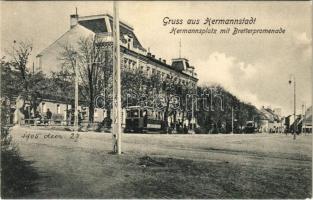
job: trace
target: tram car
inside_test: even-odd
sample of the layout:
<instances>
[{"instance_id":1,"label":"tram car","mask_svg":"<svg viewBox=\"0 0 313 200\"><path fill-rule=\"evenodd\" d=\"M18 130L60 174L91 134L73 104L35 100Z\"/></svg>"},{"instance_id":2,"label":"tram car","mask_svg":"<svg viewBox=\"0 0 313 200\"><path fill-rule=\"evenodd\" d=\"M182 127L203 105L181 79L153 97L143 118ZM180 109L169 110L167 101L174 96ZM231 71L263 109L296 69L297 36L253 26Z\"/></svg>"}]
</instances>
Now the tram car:
<instances>
[{"instance_id":1,"label":"tram car","mask_svg":"<svg viewBox=\"0 0 313 200\"><path fill-rule=\"evenodd\" d=\"M247 121L246 124L245 129L245 133L255 133L256 131L256 123L253 121Z\"/></svg>"},{"instance_id":2,"label":"tram car","mask_svg":"<svg viewBox=\"0 0 313 200\"><path fill-rule=\"evenodd\" d=\"M124 131L126 133L134 132L139 133L145 133L148 131L157 131L161 130L162 117L162 113L158 111L155 111L153 108L149 107L131 106L126 109L126 123Z\"/></svg>"}]
</instances>

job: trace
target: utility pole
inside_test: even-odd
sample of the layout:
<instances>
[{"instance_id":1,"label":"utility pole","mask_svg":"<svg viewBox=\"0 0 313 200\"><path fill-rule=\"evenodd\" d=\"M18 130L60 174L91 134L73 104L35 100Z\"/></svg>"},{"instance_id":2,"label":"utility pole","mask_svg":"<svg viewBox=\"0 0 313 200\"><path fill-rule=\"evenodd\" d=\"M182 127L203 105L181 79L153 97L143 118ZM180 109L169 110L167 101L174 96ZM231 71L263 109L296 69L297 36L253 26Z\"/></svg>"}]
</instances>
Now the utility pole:
<instances>
[{"instance_id":1,"label":"utility pole","mask_svg":"<svg viewBox=\"0 0 313 200\"><path fill-rule=\"evenodd\" d=\"M181 40L180 38L179 45L179 58L181 58Z\"/></svg>"},{"instance_id":2,"label":"utility pole","mask_svg":"<svg viewBox=\"0 0 313 200\"><path fill-rule=\"evenodd\" d=\"M232 119L232 135L234 132L234 119L233 106L232 107L231 111Z\"/></svg>"},{"instance_id":3,"label":"utility pole","mask_svg":"<svg viewBox=\"0 0 313 200\"><path fill-rule=\"evenodd\" d=\"M306 126L305 122L306 116L306 104L304 101L303 109L303 113L302 128L302 134L304 131L305 136L306 134L306 127L304 126Z\"/></svg>"},{"instance_id":4,"label":"utility pole","mask_svg":"<svg viewBox=\"0 0 313 200\"><path fill-rule=\"evenodd\" d=\"M114 15L113 18L113 129L112 133L113 145L113 152L119 154L121 154L121 138L122 134L121 129L121 87L120 66L120 49L119 40L120 36L119 27L119 15L118 10L119 12L118 3L120 2L114 1L113 4Z\"/></svg>"},{"instance_id":5,"label":"utility pole","mask_svg":"<svg viewBox=\"0 0 313 200\"><path fill-rule=\"evenodd\" d=\"M292 83L292 79L293 79L293 85L294 89L293 87L294 97L294 111L293 116L294 114L294 120L293 135L294 135L293 139L296 139L296 127L297 129L296 124L296 79L294 74L291 74L290 77L289 84L291 84Z\"/></svg>"},{"instance_id":6,"label":"utility pole","mask_svg":"<svg viewBox=\"0 0 313 200\"><path fill-rule=\"evenodd\" d=\"M301 111L300 122L302 118L302 126L300 132L303 133L303 128L304 114L304 103L302 103L301 107Z\"/></svg>"},{"instance_id":7,"label":"utility pole","mask_svg":"<svg viewBox=\"0 0 313 200\"><path fill-rule=\"evenodd\" d=\"M195 122L194 107L194 95L193 93L191 97L192 109L191 124L191 134L192 134L196 133L194 131L195 126L194 128Z\"/></svg>"},{"instance_id":8,"label":"utility pole","mask_svg":"<svg viewBox=\"0 0 313 200\"><path fill-rule=\"evenodd\" d=\"M77 57L77 53L76 52L74 53L75 59L75 104L74 121L74 130L77 131L78 131L78 75L79 71L78 73Z\"/></svg>"},{"instance_id":9,"label":"utility pole","mask_svg":"<svg viewBox=\"0 0 313 200\"><path fill-rule=\"evenodd\" d=\"M192 96L192 100L191 98L192 106L192 111L191 124L191 129L193 130L194 129L193 125L194 121L194 107L193 94Z\"/></svg>"},{"instance_id":10,"label":"utility pole","mask_svg":"<svg viewBox=\"0 0 313 200\"><path fill-rule=\"evenodd\" d=\"M295 75L294 77L294 119L296 123L296 84ZM295 122L294 131L294 139L296 139L296 133L297 127Z\"/></svg>"}]
</instances>

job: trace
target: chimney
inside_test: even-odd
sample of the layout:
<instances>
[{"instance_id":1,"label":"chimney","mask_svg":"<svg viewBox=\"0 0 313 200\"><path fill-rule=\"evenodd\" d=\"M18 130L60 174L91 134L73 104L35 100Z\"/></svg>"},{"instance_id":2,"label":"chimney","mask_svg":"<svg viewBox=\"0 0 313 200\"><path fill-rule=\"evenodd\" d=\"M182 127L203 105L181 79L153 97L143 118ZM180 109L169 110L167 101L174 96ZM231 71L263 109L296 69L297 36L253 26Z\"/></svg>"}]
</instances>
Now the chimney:
<instances>
[{"instance_id":1,"label":"chimney","mask_svg":"<svg viewBox=\"0 0 313 200\"><path fill-rule=\"evenodd\" d=\"M78 24L78 15L76 14L72 14L74 15L70 15L70 28L72 28Z\"/></svg>"},{"instance_id":2,"label":"chimney","mask_svg":"<svg viewBox=\"0 0 313 200\"><path fill-rule=\"evenodd\" d=\"M148 51L147 56L151 57L151 53L149 52Z\"/></svg>"},{"instance_id":3,"label":"chimney","mask_svg":"<svg viewBox=\"0 0 313 200\"><path fill-rule=\"evenodd\" d=\"M163 63L166 63L166 61L167 60L163 59Z\"/></svg>"},{"instance_id":4,"label":"chimney","mask_svg":"<svg viewBox=\"0 0 313 200\"><path fill-rule=\"evenodd\" d=\"M159 58L159 61L162 62L162 60L163 59Z\"/></svg>"},{"instance_id":5,"label":"chimney","mask_svg":"<svg viewBox=\"0 0 313 200\"><path fill-rule=\"evenodd\" d=\"M152 58L155 58L155 55L152 55Z\"/></svg>"}]
</instances>

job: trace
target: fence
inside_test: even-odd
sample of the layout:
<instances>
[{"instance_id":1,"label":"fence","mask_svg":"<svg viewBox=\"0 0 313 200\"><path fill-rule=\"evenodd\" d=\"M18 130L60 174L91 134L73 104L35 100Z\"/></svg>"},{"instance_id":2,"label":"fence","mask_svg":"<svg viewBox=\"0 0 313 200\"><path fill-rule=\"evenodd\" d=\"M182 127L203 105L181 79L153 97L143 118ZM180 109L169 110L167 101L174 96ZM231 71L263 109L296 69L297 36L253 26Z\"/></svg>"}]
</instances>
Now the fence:
<instances>
[{"instance_id":1,"label":"fence","mask_svg":"<svg viewBox=\"0 0 313 200\"><path fill-rule=\"evenodd\" d=\"M51 127L64 129L68 128L69 129L73 129L74 127L74 121L72 120L46 119L42 119L35 118L31 119L24 119L20 122L22 126L35 127ZM87 120L80 120L78 124L79 128L82 129L101 131L105 130L110 131L112 127L111 128L111 123L107 123L106 121L100 121L90 122ZM122 124L122 128L125 128L125 124Z\"/></svg>"}]
</instances>

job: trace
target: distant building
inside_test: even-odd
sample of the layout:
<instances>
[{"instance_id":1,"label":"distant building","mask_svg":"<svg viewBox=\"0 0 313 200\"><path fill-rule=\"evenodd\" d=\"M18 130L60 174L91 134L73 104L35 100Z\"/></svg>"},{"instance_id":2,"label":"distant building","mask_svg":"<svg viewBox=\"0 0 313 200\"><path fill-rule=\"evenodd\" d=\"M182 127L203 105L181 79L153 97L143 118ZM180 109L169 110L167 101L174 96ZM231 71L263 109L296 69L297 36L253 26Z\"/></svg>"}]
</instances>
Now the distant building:
<instances>
[{"instance_id":1,"label":"distant building","mask_svg":"<svg viewBox=\"0 0 313 200\"><path fill-rule=\"evenodd\" d=\"M312 106L310 107L306 110L301 122L302 133L303 132L308 133L312 133Z\"/></svg>"},{"instance_id":2,"label":"distant building","mask_svg":"<svg viewBox=\"0 0 313 200\"><path fill-rule=\"evenodd\" d=\"M282 115L282 109L280 108L276 108L273 110L275 114L281 117Z\"/></svg>"},{"instance_id":3,"label":"distant building","mask_svg":"<svg viewBox=\"0 0 313 200\"><path fill-rule=\"evenodd\" d=\"M286 130L291 133L295 131L298 133L302 132L302 133L306 132L307 133L312 133L312 106L306 110L304 115L299 114L298 116L297 114L295 120L293 115L286 116L285 118L285 122Z\"/></svg>"},{"instance_id":4,"label":"distant building","mask_svg":"<svg viewBox=\"0 0 313 200\"><path fill-rule=\"evenodd\" d=\"M299 130L298 124L301 118L301 115L296 115L296 117L293 116L295 115L289 115L285 117L285 122L286 132L292 133L296 130L297 133L300 129L301 131L301 127ZM296 126L296 128L293 127Z\"/></svg>"},{"instance_id":5,"label":"distant building","mask_svg":"<svg viewBox=\"0 0 313 200\"><path fill-rule=\"evenodd\" d=\"M270 108L271 107L266 108L263 106L259 111L260 116L259 125L259 131L262 132L268 132L272 133L277 132L283 132L284 126L283 126L281 117L277 114L276 115L275 111Z\"/></svg>"}]
</instances>

